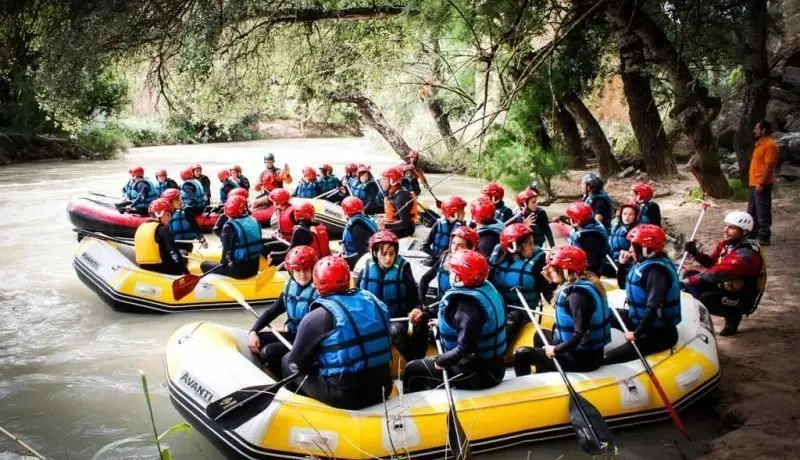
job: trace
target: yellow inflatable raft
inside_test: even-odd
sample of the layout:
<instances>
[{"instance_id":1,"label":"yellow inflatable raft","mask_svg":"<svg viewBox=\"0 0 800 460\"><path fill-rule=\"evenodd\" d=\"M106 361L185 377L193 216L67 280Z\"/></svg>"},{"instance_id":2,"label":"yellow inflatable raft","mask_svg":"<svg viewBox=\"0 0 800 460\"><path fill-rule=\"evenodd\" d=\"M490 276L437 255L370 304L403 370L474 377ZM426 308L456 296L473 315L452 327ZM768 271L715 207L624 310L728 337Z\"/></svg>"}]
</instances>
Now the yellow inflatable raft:
<instances>
[{"instance_id":1,"label":"yellow inflatable raft","mask_svg":"<svg viewBox=\"0 0 800 460\"><path fill-rule=\"evenodd\" d=\"M356 411L340 410L284 389L278 391L273 402L234 430L226 430L205 415L205 408L212 402L243 388L274 383L247 348L247 331L208 322L187 324L173 334L166 346L165 361L169 393L173 404L181 414L231 458L266 459L293 459L316 458L358 459L401 457L418 458L443 458L446 454L446 419L448 405L444 389L393 396L385 403ZM535 374L518 378L509 369L504 381L492 389L480 391L454 390L453 394L461 423L470 439L473 453L477 454L534 441L573 435L568 414L568 396L565 386L557 373ZM649 356L649 361L672 403L680 410L710 391L719 381L720 369L714 332L707 309L685 293L682 298L682 321L679 326L679 341L672 350ZM604 367L592 372L567 374L575 388L600 411L611 427L636 425L669 418L641 362L633 361ZM609 289L609 301L612 306L621 307L624 301L624 291ZM621 332L613 331L612 348L624 342ZM520 340L530 340L530 330Z\"/></svg>"},{"instance_id":2,"label":"yellow inflatable raft","mask_svg":"<svg viewBox=\"0 0 800 460\"><path fill-rule=\"evenodd\" d=\"M249 303L255 307L268 305L279 296L289 276L284 272L278 272L256 292L255 285L255 278L240 280L210 274L199 283L192 293L179 301L175 300L172 293L172 283L177 277L139 269L135 262L132 247L88 237L79 242L72 265L81 281L100 296L112 309L123 312L146 313L168 313L185 311L241 308L238 303L215 286L213 280L217 278L225 279L239 289ZM199 261L191 261L189 265L192 272L199 273Z\"/></svg>"}]
</instances>

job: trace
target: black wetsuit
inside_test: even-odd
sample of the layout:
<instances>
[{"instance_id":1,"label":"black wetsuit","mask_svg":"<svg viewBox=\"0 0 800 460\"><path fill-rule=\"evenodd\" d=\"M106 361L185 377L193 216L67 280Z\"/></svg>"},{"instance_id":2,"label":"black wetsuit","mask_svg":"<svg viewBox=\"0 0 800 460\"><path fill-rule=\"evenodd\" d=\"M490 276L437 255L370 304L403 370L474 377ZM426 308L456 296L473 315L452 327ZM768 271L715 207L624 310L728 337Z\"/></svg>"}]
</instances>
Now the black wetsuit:
<instances>
[{"instance_id":1,"label":"black wetsuit","mask_svg":"<svg viewBox=\"0 0 800 460\"><path fill-rule=\"evenodd\" d=\"M200 242L205 241L202 230L197 222L195 208L183 207L182 210L187 220L192 231L197 237ZM176 246L181 250L191 253L193 250L193 243L176 243Z\"/></svg>"},{"instance_id":2,"label":"black wetsuit","mask_svg":"<svg viewBox=\"0 0 800 460\"><path fill-rule=\"evenodd\" d=\"M580 290L574 290L568 294L566 301L574 323L574 332L570 339L555 346L556 355L564 371L581 372L588 372L598 369L603 361L603 349L580 351L575 349L589 332L589 327L596 307L590 295ZM555 371L554 361L546 356L543 343L537 335L534 340L534 347L522 347L514 352L514 362L515 372L517 376L530 374L532 365L536 367L536 373L550 372ZM552 331L543 331L548 341L552 345L553 336Z\"/></svg>"},{"instance_id":3,"label":"black wetsuit","mask_svg":"<svg viewBox=\"0 0 800 460\"><path fill-rule=\"evenodd\" d=\"M370 228L360 221L355 221L350 228L350 232L352 236L352 241L355 248L355 252L351 254L342 254L342 257L347 261L350 268L352 270L363 255L369 252L369 239L374 234Z\"/></svg>"},{"instance_id":4,"label":"black wetsuit","mask_svg":"<svg viewBox=\"0 0 800 460\"><path fill-rule=\"evenodd\" d=\"M606 261L605 255L607 254L608 240L597 232L585 232L577 240L578 246L586 253L587 259L587 270L599 276L601 274L603 265Z\"/></svg>"},{"instance_id":5,"label":"black wetsuit","mask_svg":"<svg viewBox=\"0 0 800 460\"><path fill-rule=\"evenodd\" d=\"M623 309L617 310L625 323L626 327L633 332L636 338L636 344L643 354L647 355L668 349L677 344L678 336L677 327L671 325L653 326L659 316L659 310L664 303L671 285L671 276L664 267L652 264L642 273L642 282L647 293L647 314L638 327L634 327L627 310ZM605 363L610 364L631 361L638 357L631 343L626 343L608 352L605 356ZM613 315L611 319L612 327L619 330L624 330ZM625 288L625 278L618 278L620 288ZM627 271L622 267L620 271Z\"/></svg>"},{"instance_id":6,"label":"black wetsuit","mask_svg":"<svg viewBox=\"0 0 800 460\"><path fill-rule=\"evenodd\" d=\"M280 315L286 313L286 306L284 302L282 294L261 314L251 329L252 332L256 332L259 338L260 344L259 358L278 379L283 378L282 367L282 357L289 351L272 332L268 331L261 332L264 328L268 326ZM289 342L293 342L295 335L287 331L281 333Z\"/></svg>"},{"instance_id":7,"label":"black wetsuit","mask_svg":"<svg viewBox=\"0 0 800 460\"><path fill-rule=\"evenodd\" d=\"M659 205L651 200L645 207L643 212L639 219L641 223L644 222L661 227L662 225L662 218Z\"/></svg>"},{"instance_id":8,"label":"black wetsuit","mask_svg":"<svg viewBox=\"0 0 800 460\"><path fill-rule=\"evenodd\" d=\"M159 248L160 257L162 261L160 264L144 264L140 265L140 269L171 275L181 275L189 273L186 267L185 261L182 257L176 244L172 233L168 226L161 224L156 227L154 239Z\"/></svg>"},{"instance_id":9,"label":"black wetsuit","mask_svg":"<svg viewBox=\"0 0 800 460\"><path fill-rule=\"evenodd\" d=\"M367 197L367 202L365 205L364 214L369 215L384 213L384 204L380 197L380 192L378 184L374 181L370 180L366 187Z\"/></svg>"},{"instance_id":10,"label":"black wetsuit","mask_svg":"<svg viewBox=\"0 0 800 460\"><path fill-rule=\"evenodd\" d=\"M211 184L210 179L206 176L202 174L200 176L196 178L201 184L203 186L206 198L209 204L211 203Z\"/></svg>"},{"instance_id":11,"label":"black wetsuit","mask_svg":"<svg viewBox=\"0 0 800 460\"><path fill-rule=\"evenodd\" d=\"M283 375L287 376L297 371L304 373L294 381L296 385L302 384L300 390L308 396L338 408L355 410L382 402L389 397L392 387L390 365L378 366L357 372L325 377L315 370L317 359L320 353L319 345L334 328L334 317L325 309L312 302L311 311L301 320L291 351L283 357Z\"/></svg>"},{"instance_id":12,"label":"black wetsuit","mask_svg":"<svg viewBox=\"0 0 800 460\"><path fill-rule=\"evenodd\" d=\"M415 225L412 214L413 208L413 197L409 192L402 187L390 195L389 200L395 212L394 220L385 223L386 230L390 230L399 238L413 236L415 231Z\"/></svg>"},{"instance_id":13,"label":"black wetsuit","mask_svg":"<svg viewBox=\"0 0 800 460\"><path fill-rule=\"evenodd\" d=\"M403 388L406 393L421 391L434 388L443 382L443 373L434 367L435 363L448 370L451 387L463 389L482 389L494 387L502 381L505 371L503 357L498 357L488 360L476 357L476 348L486 316L483 309L474 298L464 295L455 294L450 297L446 315L448 322L458 330L457 347L438 356L415 360L408 363L403 374ZM425 323L439 309L433 309L422 316Z\"/></svg>"},{"instance_id":14,"label":"black wetsuit","mask_svg":"<svg viewBox=\"0 0 800 460\"><path fill-rule=\"evenodd\" d=\"M437 259L435 259L432 265L423 275L420 279L418 285L418 294L420 301L425 302L429 297L433 297L437 294L428 294L430 282L438 277L441 262L449 256L449 250L444 250Z\"/></svg>"},{"instance_id":15,"label":"black wetsuit","mask_svg":"<svg viewBox=\"0 0 800 460\"><path fill-rule=\"evenodd\" d=\"M248 178L243 175L239 175L237 182L241 188L243 188L249 191L251 187L251 185Z\"/></svg>"},{"instance_id":16,"label":"black wetsuit","mask_svg":"<svg viewBox=\"0 0 800 460\"><path fill-rule=\"evenodd\" d=\"M287 247L285 242L278 240L267 242L265 243L264 256L269 256L271 260L271 265L277 265L281 263L290 249L299 246L313 246L314 241L314 237L311 231L311 227L319 224L306 221L300 221L295 224L292 233L292 237Z\"/></svg>"},{"instance_id":17,"label":"black wetsuit","mask_svg":"<svg viewBox=\"0 0 800 460\"><path fill-rule=\"evenodd\" d=\"M258 258L242 262L233 262L231 259L231 253L235 242L236 234L233 225L224 225L221 235L222 249L221 263L211 262L202 262L201 268L204 273L209 271L217 267L221 264L227 266L215 272L220 275L227 276L238 279L245 279L254 276L258 273L259 265L259 260Z\"/></svg>"},{"instance_id":18,"label":"black wetsuit","mask_svg":"<svg viewBox=\"0 0 800 460\"><path fill-rule=\"evenodd\" d=\"M478 247L478 251L485 256L488 260L491 256L493 252L495 247L500 243L500 239L499 234L492 232L484 232L480 235Z\"/></svg>"}]
</instances>

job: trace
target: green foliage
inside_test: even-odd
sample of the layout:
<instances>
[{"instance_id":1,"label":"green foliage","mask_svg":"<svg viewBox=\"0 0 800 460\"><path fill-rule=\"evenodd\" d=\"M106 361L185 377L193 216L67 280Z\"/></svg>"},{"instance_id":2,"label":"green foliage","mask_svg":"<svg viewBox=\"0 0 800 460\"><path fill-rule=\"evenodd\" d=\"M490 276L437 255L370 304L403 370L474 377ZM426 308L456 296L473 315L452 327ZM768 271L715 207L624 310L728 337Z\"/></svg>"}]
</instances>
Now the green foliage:
<instances>
[{"instance_id":1,"label":"green foliage","mask_svg":"<svg viewBox=\"0 0 800 460\"><path fill-rule=\"evenodd\" d=\"M729 184L733 192L733 197L731 198L733 201L737 201L744 202L748 201L749 191L749 187L741 179L737 178L729 179Z\"/></svg>"},{"instance_id":2,"label":"green foliage","mask_svg":"<svg viewBox=\"0 0 800 460\"><path fill-rule=\"evenodd\" d=\"M80 146L96 154L96 158L101 159L107 159L117 157L115 156L131 147L124 131L114 128L91 128L82 131L77 134L76 139Z\"/></svg>"}]
</instances>

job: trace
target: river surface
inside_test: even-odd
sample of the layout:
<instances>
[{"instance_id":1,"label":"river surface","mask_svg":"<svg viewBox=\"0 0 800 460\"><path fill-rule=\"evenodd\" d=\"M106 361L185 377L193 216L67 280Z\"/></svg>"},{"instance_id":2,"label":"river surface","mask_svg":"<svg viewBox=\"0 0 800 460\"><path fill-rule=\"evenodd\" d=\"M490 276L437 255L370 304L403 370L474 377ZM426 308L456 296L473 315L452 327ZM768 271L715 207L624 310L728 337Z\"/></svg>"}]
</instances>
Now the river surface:
<instances>
[{"instance_id":1,"label":"river surface","mask_svg":"<svg viewBox=\"0 0 800 460\"><path fill-rule=\"evenodd\" d=\"M384 147L363 139L318 139L310 140L282 140L224 144L138 148L115 160L99 162L52 162L0 167L0 282L0 425L52 459L91 459L104 445L152 432L140 383L139 370L147 375L159 432L182 421L170 404L164 382L162 352L169 335L182 324L205 319L249 328L252 318L244 311L189 313L160 316L115 313L78 280L71 266L76 240L66 213L67 201L92 191L116 195L127 180L130 167L141 164L151 179L156 169L166 168L172 178L179 179L179 170L193 163L201 163L214 184L219 170L238 163L253 182L263 168L262 154L273 151L279 167L288 162L296 178L303 166L329 162L340 175L346 162L367 162L378 171L399 161ZM645 459L695 457L694 447L685 443L675 446L679 436L669 422L617 432L621 458ZM504 451L484 458L586 458L572 438ZM198 432L188 439L181 433L166 440L174 459L223 458ZM706 403L683 415L695 441L707 440L722 433L722 425L713 419ZM481 185L477 180L455 175L438 184L434 190L440 199L452 194L473 198ZM108 449L100 458L158 458L154 447L140 445ZM0 452L22 452L18 446L0 434ZM430 175L429 183L436 184L443 176Z\"/></svg>"}]
</instances>

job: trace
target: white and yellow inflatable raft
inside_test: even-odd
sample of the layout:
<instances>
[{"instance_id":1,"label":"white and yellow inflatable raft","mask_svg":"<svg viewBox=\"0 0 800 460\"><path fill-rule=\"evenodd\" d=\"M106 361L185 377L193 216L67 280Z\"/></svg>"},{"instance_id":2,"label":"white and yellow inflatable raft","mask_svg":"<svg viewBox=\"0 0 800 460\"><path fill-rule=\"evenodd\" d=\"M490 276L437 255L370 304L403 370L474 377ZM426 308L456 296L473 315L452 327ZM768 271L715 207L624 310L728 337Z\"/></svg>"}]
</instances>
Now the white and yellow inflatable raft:
<instances>
[{"instance_id":1,"label":"white and yellow inflatable raft","mask_svg":"<svg viewBox=\"0 0 800 460\"><path fill-rule=\"evenodd\" d=\"M205 415L209 403L243 388L274 383L247 348L247 331L207 322L186 325L174 333L166 346L165 359L168 387L173 404L183 416L231 458L272 459L334 458L343 459L389 458L395 455L412 458L441 458L445 457L447 401L444 389L393 396L386 403L356 411L340 410L284 389L279 390L272 404L234 430L225 430ZM535 374L518 378L509 370L504 381L494 388L481 391L453 390L460 420L470 439L473 453L477 454L534 441L573 435L568 414L568 396L565 386L557 373ZM714 332L707 309L684 293L678 344L671 350L650 356L649 360L668 396L677 409L682 409L714 388L721 377ZM667 419L668 415L641 362L634 361L605 367L593 372L568 374L576 389L601 412L611 427L628 426ZM625 292L612 288L609 293L610 305L622 307ZM613 330L614 340L609 348L624 342L621 332ZM520 340L530 340L530 331L525 331Z\"/></svg>"},{"instance_id":2,"label":"white and yellow inflatable raft","mask_svg":"<svg viewBox=\"0 0 800 460\"><path fill-rule=\"evenodd\" d=\"M249 303L255 307L269 305L279 296L288 277L287 272L278 272L260 288L256 290L255 278L239 280L212 274L202 279L192 293L178 301L173 298L172 283L178 277L139 269L136 263L132 247L90 237L86 237L78 245L73 262L73 266L80 280L91 289L113 309L122 312L145 313L169 313L187 311L242 308L235 300L216 287L213 280L219 278L226 280L238 289ZM189 265L191 273L199 274L199 261L193 260Z\"/></svg>"}]
</instances>

